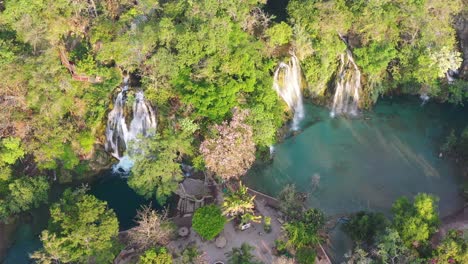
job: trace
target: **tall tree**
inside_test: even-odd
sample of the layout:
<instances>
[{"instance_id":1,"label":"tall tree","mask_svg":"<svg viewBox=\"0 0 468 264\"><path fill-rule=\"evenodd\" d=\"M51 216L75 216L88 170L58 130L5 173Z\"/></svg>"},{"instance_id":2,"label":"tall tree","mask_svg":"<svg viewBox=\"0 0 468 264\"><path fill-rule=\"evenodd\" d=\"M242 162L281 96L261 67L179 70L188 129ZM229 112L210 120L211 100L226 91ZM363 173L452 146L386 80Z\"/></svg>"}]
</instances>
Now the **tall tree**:
<instances>
[{"instance_id":1,"label":"tall tree","mask_svg":"<svg viewBox=\"0 0 468 264\"><path fill-rule=\"evenodd\" d=\"M167 130L162 134L158 134L152 137L142 138L134 142L130 149L134 163L128 182L129 186L139 194L148 199L152 197L157 198L159 202L164 203L169 195L178 188L178 184L183 178L182 172L180 166L181 159L183 154L192 154L190 131L175 132Z\"/></svg>"},{"instance_id":2,"label":"tall tree","mask_svg":"<svg viewBox=\"0 0 468 264\"><path fill-rule=\"evenodd\" d=\"M67 263L71 262L86 263L92 262L101 263L107 263L114 259L116 240L118 233L118 221L113 210L107 208L107 203L99 200L93 196L85 193L87 188L83 187L73 191L70 189L65 190L62 197L58 203L53 204L50 210L51 218L48 229L42 232L41 238L44 248L34 253L31 257L41 263L51 263L60 262Z\"/></svg>"},{"instance_id":3,"label":"tall tree","mask_svg":"<svg viewBox=\"0 0 468 264\"><path fill-rule=\"evenodd\" d=\"M399 233L401 238L407 246L418 246L419 244L427 242L429 238L436 230L439 223L439 219L437 209L437 204L438 199L434 196L423 193L416 195L412 204L406 197L399 198L393 205L392 210L394 216L393 223L394 227Z\"/></svg>"}]
</instances>

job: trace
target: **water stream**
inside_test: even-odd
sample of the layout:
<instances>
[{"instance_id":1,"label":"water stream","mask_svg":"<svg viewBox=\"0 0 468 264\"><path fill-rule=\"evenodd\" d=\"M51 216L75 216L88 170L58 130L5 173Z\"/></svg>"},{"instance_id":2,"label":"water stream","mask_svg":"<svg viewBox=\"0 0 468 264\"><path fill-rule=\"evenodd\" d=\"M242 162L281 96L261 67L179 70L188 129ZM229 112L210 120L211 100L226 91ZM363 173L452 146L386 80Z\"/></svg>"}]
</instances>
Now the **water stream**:
<instances>
[{"instance_id":1,"label":"water stream","mask_svg":"<svg viewBox=\"0 0 468 264\"><path fill-rule=\"evenodd\" d=\"M361 85L361 73L358 67L355 62L351 52L348 48L346 52L340 55L340 66L338 70L336 79L335 92L333 100L332 110L330 114L331 117L335 117L337 115L347 115L356 116L358 113L358 106L360 97Z\"/></svg>"},{"instance_id":2,"label":"water stream","mask_svg":"<svg viewBox=\"0 0 468 264\"><path fill-rule=\"evenodd\" d=\"M297 130L300 122L304 117L304 109L302 95L302 75L299 61L296 56L292 52L291 58L288 64L281 62L274 73L273 89L279 94L286 103L290 110L294 112L294 115L291 128L293 130Z\"/></svg>"},{"instance_id":3,"label":"water stream","mask_svg":"<svg viewBox=\"0 0 468 264\"><path fill-rule=\"evenodd\" d=\"M114 171L121 171L128 172L134 164L131 158L132 153L129 152L129 144L132 140L134 144L138 141L138 136L147 136L150 134L155 132L157 124L155 112L147 100L145 100L143 91L136 91L132 111L132 118L130 122L130 126L127 125L126 109L127 95L129 91L129 78L125 76L122 90L116 97L112 111L108 114L108 120L106 130L106 150L119 160L119 163L114 166Z\"/></svg>"}]
</instances>

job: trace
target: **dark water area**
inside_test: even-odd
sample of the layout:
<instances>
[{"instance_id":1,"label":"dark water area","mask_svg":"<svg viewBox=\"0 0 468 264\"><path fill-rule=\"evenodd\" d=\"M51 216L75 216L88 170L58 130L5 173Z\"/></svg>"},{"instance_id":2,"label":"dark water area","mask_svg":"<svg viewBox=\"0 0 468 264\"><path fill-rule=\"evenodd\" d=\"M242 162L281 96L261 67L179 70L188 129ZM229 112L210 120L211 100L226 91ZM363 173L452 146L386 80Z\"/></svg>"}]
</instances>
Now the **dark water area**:
<instances>
[{"instance_id":1,"label":"dark water area","mask_svg":"<svg viewBox=\"0 0 468 264\"><path fill-rule=\"evenodd\" d=\"M134 219L136 212L143 205L152 205L153 209L160 210L164 208L154 200L147 200L128 187L126 180L117 175L112 173L112 170L106 170L99 175L97 180L89 185L90 189L89 193L95 196L99 199L107 202L109 208L113 209L116 214L119 221L119 229L122 231L130 228L135 225ZM7 264L13 264L32 263L28 255L41 248L42 244L39 238L40 233L46 228L50 217L48 210L48 206L43 206L40 208L32 211L30 215L21 219L13 238L13 244L8 251L6 256L2 263ZM71 186L56 186L52 191L53 200L57 201L64 189ZM169 198L168 205L174 204Z\"/></svg>"},{"instance_id":2,"label":"dark water area","mask_svg":"<svg viewBox=\"0 0 468 264\"><path fill-rule=\"evenodd\" d=\"M454 160L439 157L441 147L452 129L459 134L468 124L468 109L446 104L428 103L423 106L417 97L401 97L380 100L372 110L363 112L360 117L351 119L342 117L331 118L329 109L310 104L306 105L306 116L300 125L301 132L276 145L273 159L268 163L255 165L248 173L244 181L249 187L276 197L286 184L294 184L299 191L308 193L307 206L321 208L328 216L347 214L363 210L379 211L389 215L392 203L399 197L404 196L411 197L422 192L433 194L439 197L439 210L441 217L452 213L463 206L463 199L460 193L462 182L462 170ZM340 263L340 258L350 246L350 242L339 229L332 232L333 251L339 255L336 260Z\"/></svg>"},{"instance_id":3,"label":"dark water area","mask_svg":"<svg viewBox=\"0 0 468 264\"><path fill-rule=\"evenodd\" d=\"M264 11L271 15L274 15L275 17L274 21L278 22L285 21L287 18L287 12L286 8L289 2L289 0L268 0L264 8Z\"/></svg>"},{"instance_id":4,"label":"dark water area","mask_svg":"<svg viewBox=\"0 0 468 264\"><path fill-rule=\"evenodd\" d=\"M111 169L100 175L100 179L92 185L89 193L94 195L99 199L107 202L109 207L113 209L116 214L119 221L119 227L121 231L126 230L134 226L135 226L134 218L137 210L141 208L142 205L147 205L151 204L154 209L159 210L163 208L155 199L147 200L144 197L139 195L132 189L128 187L126 179L122 179L119 175L113 174Z\"/></svg>"}]
</instances>

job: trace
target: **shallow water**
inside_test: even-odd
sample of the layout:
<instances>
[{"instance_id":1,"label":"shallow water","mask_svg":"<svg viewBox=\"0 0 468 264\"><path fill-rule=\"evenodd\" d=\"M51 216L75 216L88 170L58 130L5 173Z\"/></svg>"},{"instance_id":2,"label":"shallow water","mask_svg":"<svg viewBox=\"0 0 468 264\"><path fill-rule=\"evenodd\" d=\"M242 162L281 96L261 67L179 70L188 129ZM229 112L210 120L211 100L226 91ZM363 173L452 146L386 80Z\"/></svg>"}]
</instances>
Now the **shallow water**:
<instances>
[{"instance_id":1,"label":"shallow water","mask_svg":"<svg viewBox=\"0 0 468 264\"><path fill-rule=\"evenodd\" d=\"M307 202L308 206L321 208L328 216L365 210L379 211L389 214L392 203L399 197L404 195L411 197L420 192L432 193L440 198L439 207L441 215L446 215L461 207L463 202L459 192L461 180L461 173L453 161L439 157L440 148L451 129L458 131L468 124L468 109L441 104L429 103L423 106L417 98L399 98L388 100L381 100L372 111L365 112L357 119L337 118L330 118L329 109L307 104L306 116L301 125L303 131L275 146L274 158L267 164L258 164L251 169L244 180L249 187L276 196L287 183L294 183L298 190L310 194ZM343 241L335 241L337 247L344 249ZM345 240L338 234L332 234L337 236L335 240Z\"/></svg>"}]
</instances>

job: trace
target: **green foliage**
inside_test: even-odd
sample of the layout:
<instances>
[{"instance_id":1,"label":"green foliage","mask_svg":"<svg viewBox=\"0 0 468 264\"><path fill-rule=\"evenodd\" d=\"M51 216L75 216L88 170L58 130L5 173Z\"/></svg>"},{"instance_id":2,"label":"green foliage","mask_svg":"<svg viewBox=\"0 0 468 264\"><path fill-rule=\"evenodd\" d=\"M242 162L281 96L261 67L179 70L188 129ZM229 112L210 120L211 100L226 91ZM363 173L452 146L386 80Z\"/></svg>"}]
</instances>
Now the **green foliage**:
<instances>
[{"instance_id":1,"label":"green foliage","mask_svg":"<svg viewBox=\"0 0 468 264\"><path fill-rule=\"evenodd\" d=\"M192 220L192 227L203 239L207 240L211 240L215 237L224 229L224 225L226 222L226 218L222 214L221 209L214 205L209 205L207 206L201 207L196 210Z\"/></svg>"},{"instance_id":2,"label":"green foliage","mask_svg":"<svg viewBox=\"0 0 468 264\"><path fill-rule=\"evenodd\" d=\"M228 258L228 264L259 264L262 262L258 262L255 258L251 252L251 250L255 248L254 247L247 243L243 243L239 248L235 247L229 252L225 254Z\"/></svg>"},{"instance_id":3,"label":"green foliage","mask_svg":"<svg viewBox=\"0 0 468 264\"><path fill-rule=\"evenodd\" d=\"M173 259L171 254L170 254L166 248L158 248L156 249L150 249L144 252L140 257L138 264L171 264L173 263Z\"/></svg>"},{"instance_id":4,"label":"green foliage","mask_svg":"<svg viewBox=\"0 0 468 264\"><path fill-rule=\"evenodd\" d=\"M0 220L5 219L10 216L33 208L37 208L40 204L47 202L48 198L49 184L46 177L40 176L35 177L24 177L13 180L6 186L8 186L4 200L2 201L0 192L0 200L2 205L2 209L0 209Z\"/></svg>"},{"instance_id":5,"label":"green foliage","mask_svg":"<svg viewBox=\"0 0 468 264\"><path fill-rule=\"evenodd\" d=\"M464 80L455 80L452 84L448 84L447 91L447 98L446 100L450 103L457 105L464 105L464 103L468 98L468 91L467 86L468 88L468 82Z\"/></svg>"},{"instance_id":6,"label":"green foliage","mask_svg":"<svg viewBox=\"0 0 468 264\"><path fill-rule=\"evenodd\" d=\"M182 264L191 264L200 263L197 261L203 262L199 261L203 258L203 252L199 250L196 244L192 244L188 246L183 250L180 260Z\"/></svg>"},{"instance_id":7,"label":"green foliage","mask_svg":"<svg viewBox=\"0 0 468 264\"><path fill-rule=\"evenodd\" d=\"M382 213L375 213L361 211L351 217L349 221L343 227L346 233L355 241L362 243L372 244L376 237L383 232L388 225L388 221Z\"/></svg>"},{"instance_id":8,"label":"green foliage","mask_svg":"<svg viewBox=\"0 0 468 264\"><path fill-rule=\"evenodd\" d=\"M299 264L304 264L315 263L315 260L317 255L314 248L306 247L302 247L298 249L295 256L296 259Z\"/></svg>"},{"instance_id":9,"label":"green foliage","mask_svg":"<svg viewBox=\"0 0 468 264\"><path fill-rule=\"evenodd\" d=\"M99 263L107 263L112 261L115 255L115 239L118 234L118 221L113 210L107 208L107 203L99 200L93 196L85 193L87 188L81 188L74 191L67 189L58 203L53 204L50 209L51 219L48 229L43 231L41 237L44 247L43 249L34 253L31 258L37 259L40 263L58 262L74 262L85 263L93 260Z\"/></svg>"},{"instance_id":10,"label":"green foliage","mask_svg":"<svg viewBox=\"0 0 468 264\"><path fill-rule=\"evenodd\" d=\"M468 241L464 238L462 233L457 233L457 231L451 230L434 252L434 256L432 258L433 261L437 263L468 263Z\"/></svg>"},{"instance_id":11,"label":"green foliage","mask_svg":"<svg viewBox=\"0 0 468 264\"><path fill-rule=\"evenodd\" d=\"M13 182L9 184L9 203L8 207L11 213L18 213L22 211L25 211L31 208L36 208L42 203L47 202L48 198L49 183L48 183L46 178L42 176L31 178L22 178L14 180Z\"/></svg>"},{"instance_id":12,"label":"green foliage","mask_svg":"<svg viewBox=\"0 0 468 264\"><path fill-rule=\"evenodd\" d=\"M295 219L299 219L302 214L303 208L303 203L299 193L296 190L295 185L294 185L289 184L284 187L280 193L278 198L280 202L280 209L288 218Z\"/></svg>"},{"instance_id":13,"label":"green foliage","mask_svg":"<svg viewBox=\"0 0 468 264\"><path fill-rule=\"evenodd\" d=\"M182 71L178 77L174 82L174 86L182 92L182 98L184 103L192 105L195 109L196 113L196 117L206 117L212 120L221 121L236 104L237 92L239 91L234 87L219 87L214 84L211 84L204 81L196 82L191 81L187 71Z\"/></svg>"},{"instance_id":14,"label":"green foliage","mask_svg":"<svg viewBox=\"0 0 468 264\"><path fill-rule=\"evenodd\" d=\"M416 195L412 204L406 197L399 198L393 205L392 210L394 216L393 225L400 235L401 238L405 245L410 246L414 243L423 243L427 242L430 236L436 231L439 221L436 202L439 200L435 197L427 194L421 193Z\"/></svg>"},{"instance_id":15,"label":"green foliage","mask_svg":"<svg viewBox=\"0 0 468 264\"><path fill-rule=\"evenodd\" d=\"M288 237L288 241L285 243L289 247L298 249L313 246L319 243L321 239L318 233L323 226L325 222L325 218L323 212L317 209L308 209L302 214L299 219L289 222L284 225L284 229Z\"/></svg>"},{"instance_id":16,"label":"green foliage","mask_svg":"<svg viewBox=\"0 0 468 264\"><path fill-rule=\"evenodd\" d=\"M421 87L428 87L429 93L433 96L442 96L439 79L444 77L445 72L449 69L457 69L460 64L460 58L456 44L455 32L452 26L452 17L460 11L462 6L462 1L452 1L449 6L442 0L413 2L409 1L338 1L293 0L288 3L287 11L290 16L290 21L294 26L299 54L306 46L304 39L311 39L313 50L305 48L306 52L298 55L302 62L302 66L312 94L323 96L329 82L337 68L336 60L338 55L344 51L345 46L337 35L347 36L349 45L357 59L357 63L365 75L364 84L365 95L363 100L375 100L376 96L387 92L394 87L405 86L408 92L418 92ZM460 94L458 88L455 94Z\"/></svg>"},{"instance_id":17,"label":"green foliage","mask_svg":"<svg viewBox=\"0 0 468 264\"><path fill-rule=\"evenodd\" d=\"M287 246L294 248L300 248L318 244L320 242L320 238L317 232L318 231L314 225L298 221L293 222L284 224L284 229L288 236Z\"/></svg>"},{"instance_id":18,"label":"green foliage","mask_svg":"<svg viewBox=\"0 0 468 264\"><path fill-rule=\"evenodd\" d=\"M139 194L148 199L155 196L161 203L165 202L167 197L173 193L177 188L179 183L183 178L182 172L180 168L180 165L177 161L182 154L192 154L191 144L190 131L175 133L171 131L167 131L163 134L158 134L152 137L142 138L133 142L128 151L133 152L132 158L134 165L132 168L132 172L128 180L128 185ZM132 150L137 147L139 150Z\"/></svg>"},{"instance_id":19,"label":"green foliage","mask_svg":"<svg viewBox=\"0 0 468 264\"><path fill-rule=\"evenodd\" d=\"M263 217L263 223L264 231L268 233L270 233L272 231L271 222L271 217Z\"/></svg>"},{"instance_id":20,"label":"green foliage","mask_svg":"<svg viewBox=\"0 0 468 264\"><path fill-rule=\"evenodd\" d=\"M0 146L0 166L7 165L13 165L16 161L18 159L23 157L25 153L20 144L21 142L22 141L18 138L11 137L7 138L3 138L1 141Z\"/></svg>"},{"instance_id":21,"label":"green foliage","mask_svg":"<svg viewBox=\"0 0 468 264\"><path fill-rule=\"evenodd\" d=\"M356 57L358 65L362 68L363 72L367 74L372 77L380 77L384 73L388 66L391 60L395 58L397 54L397 51L393 43L384 43L372 42L367 46L360 48L355 49L354 53Z\"/></svg>"},{"instance_id":22,"label":"green foliage","mask_svg":"<svg viewBox=\"0 0 468 264\"><path fill-rule=\"evenodd\" d=\"M285 241L281 240L277 240L279 239L275 240L275 247L279 254L285 254L287 251L287 245Z\"/></svg>"},{"instance_id":23,"label":"green foliage","mask_svg":"<svg viewBox=\"0 0 468 264\"><path fill-rule=\"evenodd\" d=\"M279 24L275 24L275 25L267 29L266 34L269 38L269 41L273 46L278 45L283 45L289 43L293 34L293 30L288 24L284 22L280 22Z\"/></svg>"},{"instance_id":24,"label":"green foliage","mask_svg":"<svg viewBox=\"0 0 468 264\"><path fill-rule=\"evenodd\" d=\"M400 237L399 233L395 230L390 228L386 228L385 232L381 234L378 238L377 244L378 254L379 257L383 263L409 263L411 258L409 252L409 250L404 244Z\"/></svg>"}]
</instances>

